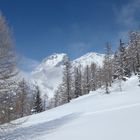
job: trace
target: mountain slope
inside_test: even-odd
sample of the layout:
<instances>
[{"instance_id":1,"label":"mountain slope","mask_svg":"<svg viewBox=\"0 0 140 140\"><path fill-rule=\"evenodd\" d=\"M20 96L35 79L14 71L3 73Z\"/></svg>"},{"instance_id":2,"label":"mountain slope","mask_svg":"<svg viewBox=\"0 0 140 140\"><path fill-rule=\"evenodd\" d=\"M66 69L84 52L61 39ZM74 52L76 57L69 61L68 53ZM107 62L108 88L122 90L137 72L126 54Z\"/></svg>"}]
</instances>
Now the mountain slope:
<instances>
[{"instance_id":1,"label":"mountain slope","mask_svg":"<svg viewBox=\"0 0 140 140\"><path fill-rule=\"evenodd\" d=\"M35 80L37 84L40 88L40 89L43 94L42 96L45 95L47 95L49 99L53 97L55 91L60 83L61 83L63 74L63 66L64 62L67 57L67 55L63 53L61 54L54 54L50 56L43 60L41 64L32 72L32 76L34 80ZM100 54L92 52L85 55L84 55L77 59L72 61L72 66L74 67L78 67L79 65L83 68L87 65L89 65L94 62L96 65L101 67L104 59L104 54Z\"/></svg>"},{"instance_id":2,"label":"mountain slope","mask_svg":"<svg viewBox=\"0 0 140 140\"><path fill-rule=\"evenodd\" d=\"M140 89L137 85L138 81L137 77L133 77L123 84L123 90L121 93L116 82L110 90L112 91L110 95L103 94L106 92L102 89L99 90L71 101L71 103L55 108L45 112L18 120L16 122L22 121L27 119L27 121L17 128L6 134L6 140L13 140L17 139L22 140L26 139L27 140L59 140L57 139L66 140L84 140L86 139L91 140L95 139L96 140L125 140L123 139L130 140L140 140L140 135L139 131L140 127L140 120L139 122L140 114L140 95L139 93Z\"/></svg>"},{"instance_id":3,"label":"mountain slope","mask_svg":"<svg viewBox=\"0 0 140 140\"><path fill-rule=\"evenodd\" d=\"M54 54L50 56L43 60L41 64L32 72L32 76L34 80L35 80L41 91L42 94L43 92L43 95L47 95L49 97L47 98L52 98L56 89L57 89L57 87L61 82L62 78L63 64L64 60L68 57L67 56L66 54Z\"/></svg>"}]
</instances>

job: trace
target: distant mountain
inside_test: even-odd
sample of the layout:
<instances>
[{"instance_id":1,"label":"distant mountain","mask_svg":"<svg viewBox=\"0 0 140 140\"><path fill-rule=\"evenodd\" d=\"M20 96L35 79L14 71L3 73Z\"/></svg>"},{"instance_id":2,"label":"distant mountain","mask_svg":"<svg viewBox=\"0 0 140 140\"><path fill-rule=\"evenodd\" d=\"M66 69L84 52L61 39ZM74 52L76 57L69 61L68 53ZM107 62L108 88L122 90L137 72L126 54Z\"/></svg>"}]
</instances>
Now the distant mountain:
<instances>
[{"instance_id":1,"label":"distant mountain","mask_svg":"<svg viewBox=\"0 0 140 140\"><path fill-rule=\"evenodd\" d=\"M67 60L67 54L61 53L59 54L54 54L44 59L35 69L31 74L33 78L36 83L40 88L40 89L43 94L42 96L47 95L49 99L53 97L54 93L58 86L62 81L63 71L63 65L66 58ZM96 52L90 52L72 61L72 66L75 67L79 66L80 64L83 69L86 65L89 65L94 62L97 66L101 67L103 63L104 58L104 54L94 53Z\"/></svg>"}]
</instances>

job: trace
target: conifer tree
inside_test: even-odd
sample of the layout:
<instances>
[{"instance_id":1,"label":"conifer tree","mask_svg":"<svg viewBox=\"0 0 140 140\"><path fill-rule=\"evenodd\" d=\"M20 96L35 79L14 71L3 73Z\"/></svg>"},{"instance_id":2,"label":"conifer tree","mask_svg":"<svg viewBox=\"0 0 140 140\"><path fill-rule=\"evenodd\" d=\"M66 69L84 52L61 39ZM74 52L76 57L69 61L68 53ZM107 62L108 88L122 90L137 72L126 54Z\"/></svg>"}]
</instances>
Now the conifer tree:
<instances>
[{"instance_id":1,"label":"conifer tree","mask_svg":"<svg viewBox=\"0 0 140 140\"><path fill-rule=\"evenodd\" d=\"M34 104L34 113L39 113L43 111L42 99L41 99L40 95L40 91L38 85L36 88L36 92Z\"/></svg>"},{"instance_id":2,"label":"conifer tree","mask_svg":"<svg viewBox=\"0 0 140 140\"><path fill-rule=\"evenodd\" d=\"M128 62L129 58L127 56L127 51L125 47L125 44L121 41L123 40L120 40L120 44L118 50L115 54L114 57L114 62L115 66L114 71L114 76L115 74L117 78L121 80L125 80L126 75L128 77L130 77L131 73L130 75L131 72L129 70L128 66L129 66L128 64L129 60Z\"/></svg>"}]
</instances>

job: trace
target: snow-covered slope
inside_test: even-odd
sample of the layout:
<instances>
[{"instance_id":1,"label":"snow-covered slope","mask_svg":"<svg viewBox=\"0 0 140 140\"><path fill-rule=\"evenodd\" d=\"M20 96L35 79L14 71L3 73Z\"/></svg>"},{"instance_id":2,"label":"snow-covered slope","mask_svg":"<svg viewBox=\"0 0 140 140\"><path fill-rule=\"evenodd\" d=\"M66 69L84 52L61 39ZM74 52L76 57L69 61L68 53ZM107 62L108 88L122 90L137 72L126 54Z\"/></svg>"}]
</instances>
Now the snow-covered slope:
<instances>
[{"instance_id":1,"label":"snow-covered slope","mask_svg":"<svg viewBox=\"0 0 140 140\"><path fill-rule=\"evenodd\" d=\"M16 129L7 132L1 139L12 140L54 140L86 140L84 139L91 140L140 140L140 132L139 134L140 126L140 87L138 87L138 81L137 77L133 77L125 82L122 87L123 91L121 93L116 82L111 89L112 93L108 95L104 94L104 89L99 90L71 101L70 103L64 105L50 110L45 112L17 120L18 122L25 120L27 121Z\"/></svg>"},{"instance_id":2,"label":"snow-covered slope","mask_svg":"<svg viewBox=\"0 0 140 140\"><path fill-rule=\"evenodd\" d=\"M42 96L46 94L47 95L49 99L53 97L55 91L60 83L61 83L62 79L63 65L64 61L67 57L67 55L63 53L61 54L54 54L50 56L43 60L41 64L32 72L32 76L33 78L36 82L39 87L40 87L41 93L43 93L43 95ZM76 67L80 65L84 68L87 65L89 65L94 62L98 66L102 66L103 61L104 57L104 54L100 54L92 52L91 52L77 59L72 61L72 66L75 67Z\"/></svg>"}]
</instances>

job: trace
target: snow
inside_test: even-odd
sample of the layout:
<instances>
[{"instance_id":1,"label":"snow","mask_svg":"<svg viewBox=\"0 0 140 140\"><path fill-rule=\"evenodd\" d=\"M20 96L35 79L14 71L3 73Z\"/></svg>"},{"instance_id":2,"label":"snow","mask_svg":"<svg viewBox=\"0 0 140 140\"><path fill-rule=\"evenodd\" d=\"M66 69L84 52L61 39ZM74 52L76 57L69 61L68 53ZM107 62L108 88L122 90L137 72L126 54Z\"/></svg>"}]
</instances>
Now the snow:
<instances>
[{"instance_id":1,"label":"snow","mask_svg":"<svg viewBox=\"0 0 140 140\"><path fill-rule=\"evenodd\" d=\"M5 139L8 140L60 140L86 140L84 139L93 140L132 140L132 139L136 140L140 140L140 132L139 134L140 126L140 120L139 122L140 114L140 87L138 87L138 79L135 75L127 81L122 83L122 87L123 91L121 93L119 90L117 81L113 85L111 89L110 87L111 94L107 95L104 89L100 89L89 94L78 98L73 100L69 103L64 105L41 113L20 119L15 122L22 122L24 119L25 121L23 124L16 128L7 132Z\"/></svg>"},{"instance_id":2,"label":"snow","mask_svg":"<svg viewBox=\"0 0 140 140\"><path fill-rule=\"evenodd\" d=\"M53 97L54 95L54 93L60 83L61 83L62 79L62 75L63 67L61 66L59 67L47 67L40 72L37 73L32 75L33 79L35 80L41 91L42 94L43 92L42 96L47 95L47 96L49 99Z\"/></svg>"},{"instance_id":3,"label":"snow","mask_svg":"<svg viewBox=\"0 0 140 140\"><path fill-rule=\"evenodd\" d=\"M54 93L58 86L61 82L62 80L63 64L64 61L67 56L68 55L61 53L63 54L54 54L50 56L43 60L41 64L32 72L32 79L34 79L39 87L41 91L42 94L43 92L42 96L46 96L45 95L50 99L54 96Z\"/></svg>"},{"instance_id":4,"label":"snow","mask_svg":"<svg viewBox=\"0 0 140 140\"><path fill-rule=\"evenodd\" d=\"M57 89L57 88L62 81L63 71L63 67L64 61L67 56L65 53L55 54L57 53L55 53L50 56L44 59L38 67L33 71L31 75L32 79L36 82L40 89L42 94L42 98L43 96L47 96L49 100L50 99L54 96L54 94ZM86 65L89 65L94 62L96 65L101 67L104 59L104 54L94 53L96 52L92 52L85 54L86 55L80 57L75 60L72 61L72 66L74 67L78 67L80 64L82 68L86 67Z\"/></svg>"},{"instance_id":5,"label":"snow","mask_svg":"<svg viewBox=\"0 0 140 140\"><path fill-rule=\"evenodd\" d=\"M83 68L87 66L88 65L92 65L90 64L95 63L97 66L102 67L104 58L104 54L94 53L96 52L92 52L88 53L84 55L79 58L77 58L77 59L73 61L73 65L76 66L82 65L80 66L83 67Z\"/></svg>"},{"instance_id":6,"label":"snow","mask_svg":"<svg viewBox=\"0 0 140 140\"><path fill-rule=\"evenodd\" d=\"M64 59L68 56L67 55L63 53L57 54L55 53L51 55L44 59L40 65L35 69L36 70L32 72L35 73L42 70L44 68L46 68L46 66L49 67L54 67L58 66L62 64Z\"/></svg>"}]
</instances>

